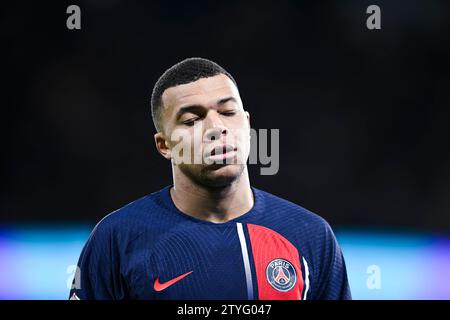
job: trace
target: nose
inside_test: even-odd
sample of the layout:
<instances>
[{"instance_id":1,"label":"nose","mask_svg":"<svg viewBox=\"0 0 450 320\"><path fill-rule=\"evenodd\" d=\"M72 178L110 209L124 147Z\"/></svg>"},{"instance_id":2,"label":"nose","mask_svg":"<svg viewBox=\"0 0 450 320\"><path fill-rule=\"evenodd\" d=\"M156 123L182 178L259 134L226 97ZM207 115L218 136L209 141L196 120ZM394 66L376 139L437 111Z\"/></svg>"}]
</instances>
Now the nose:
<instances>
[{"instance_id":1,"label":"nose","mask_svg":"<svg viewBox=\"0 0 450 320\"><path fill-rule=\"evenodd\" d=\"M211 128L206 131L205 136L205 137L207 141L212 141L220 139L222 136L226 136L228 132L228 131L226 128L222 127L214 127L216 128Z\"/></svg>"},{"instance_id":2,"label":"nose","mask_svg":"<svg viewBox=\"0 0 450 320\"><path fill-rule=\"evenodd\" d=\"M223 135L225 137L228 133L228 129L224 126L219 116L218 116L216 112L212 111L213 112L210 111L208 115L206 120L207 128L204 136L207 141L212 141L220 139Z\"/></svg>"}]
</instances>

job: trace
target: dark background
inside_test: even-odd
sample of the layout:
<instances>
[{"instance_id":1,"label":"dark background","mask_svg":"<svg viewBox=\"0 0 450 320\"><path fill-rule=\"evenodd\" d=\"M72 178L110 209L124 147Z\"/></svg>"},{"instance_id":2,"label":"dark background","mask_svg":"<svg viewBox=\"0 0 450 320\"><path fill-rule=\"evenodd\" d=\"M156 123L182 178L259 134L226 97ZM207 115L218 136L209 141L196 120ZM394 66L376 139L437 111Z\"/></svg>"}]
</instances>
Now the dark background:
<instances>
[{"instance_id":1,"label":"dark background","mask_svg":"<svg viewBox=\"0 0 450 320\"><path fill-rule=\"evenodd\" d=\"M227 69L237 80L244 105L251 114L253 128L280 128L280 170L276 176L261 176L257 165L249 166L253 185L295 202L323 216L334 226L389 227L450 232L450 153L448 149L450 93L450 0L408 1L286 1L247 3L240 1L164 1L102 1L46 2L30 1L2 6L0 30L3 51L2 120L2 157L0 223L74 221L97 221L108 213L171 182L170 165L155 150L153 140L154 130L150 114L150 97L153 84L164 70L186 57L199 56L214 60ZM66 28L66 7L74 3L81 7L81 30L71 31ZM381 6L382 30L366 29L366 8L372 4Z\"/></svg>"}]
</instances>

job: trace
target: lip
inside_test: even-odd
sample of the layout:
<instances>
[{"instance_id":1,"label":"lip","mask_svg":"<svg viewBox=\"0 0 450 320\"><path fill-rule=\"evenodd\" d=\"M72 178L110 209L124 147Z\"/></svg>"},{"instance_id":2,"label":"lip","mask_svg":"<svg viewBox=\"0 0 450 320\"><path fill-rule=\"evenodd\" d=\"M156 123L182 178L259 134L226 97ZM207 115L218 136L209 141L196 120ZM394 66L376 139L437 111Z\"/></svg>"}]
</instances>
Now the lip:
<instances>
[{"instance_id":1,"label":"lip","mask_svg":"<svg viewBox=\"0 0 450 320\"><path fill-rule=\"evenodd\" d=\"M237 153L234 150L232 151L221 154L212 155L207 157L209 160L214 162L215 161L224 160L235 157Z\"/></svg>"},{"instance_id":2,"label":"lip","mask_svg":"<svg viewBox=\"0 0 450 320\"><path fill-rule=\"evenodd\" d=\"M231 158L236 157L237 153L237 149L235 146L228 144L220 146L215 146L212 150L210 155L206 156L206 158L210 161L218 161L223 160L221 161ZM222 147L222 150L220 150L220 147Z\"/></svg>"}]
</instances>

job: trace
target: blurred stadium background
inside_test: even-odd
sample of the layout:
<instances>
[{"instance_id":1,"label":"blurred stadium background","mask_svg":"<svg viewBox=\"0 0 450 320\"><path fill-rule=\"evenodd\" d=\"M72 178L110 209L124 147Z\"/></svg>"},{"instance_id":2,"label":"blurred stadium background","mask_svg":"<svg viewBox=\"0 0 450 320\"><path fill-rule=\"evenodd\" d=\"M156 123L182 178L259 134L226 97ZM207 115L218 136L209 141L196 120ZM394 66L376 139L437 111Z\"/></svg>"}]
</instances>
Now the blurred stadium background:
<instances>
[{"instance_id":1,"label":"blurred stadium background","mask_svg":"<svg viewBox=\"0 0 450 320\"><path fill-rule=\"evenodd\" d=\"M67 299L67 286L82 247L95 223L105 215L121 206L170 183L170 167L153 150L153 129L149 113L151 88L159 75L169 66L185 57L200 56L215 60L229 70L237 80L245 106L250 111L254 128L280 128L280 172L274 176L260 176L257 165L249 167L253 185L295 202L323 216L333 226L345 256L354 299L450 299L450 125L450 0L344 1L260 1L256 4L244 4L240 1L215 2L211 1L96 1L22 2L1 5L4 12L0 18L0 34L7 58L1 73L6 80L2 90L2 167L0 203L0 299ZM66 8L71 4L79 4L82 14L82 30L69 32L66 27ZM366 7L379 4L382 14L382 30L366 30ZM374 273L379 272L379 286L372 284Z\"/></svg>"},{"instance_id":2,"label":"blurred stadium background","mask_svg":"<svg viewBox=\"0 0 450 320\"><path fill-rule=\"evenodd\" d=\"M339 230L337 236L345 256L348 270L349 281L354 299L450 299L450 237L437 236L407 232ZM25 226L4 228L0 229L0 299L67 299L69 290L80 251L88 236L92 226L86 225L74 225L70 227L64 226ZM380 277L372 282L374 275ZM374 268L378 275L374 274Z\"/></svg>"}]
</instances>

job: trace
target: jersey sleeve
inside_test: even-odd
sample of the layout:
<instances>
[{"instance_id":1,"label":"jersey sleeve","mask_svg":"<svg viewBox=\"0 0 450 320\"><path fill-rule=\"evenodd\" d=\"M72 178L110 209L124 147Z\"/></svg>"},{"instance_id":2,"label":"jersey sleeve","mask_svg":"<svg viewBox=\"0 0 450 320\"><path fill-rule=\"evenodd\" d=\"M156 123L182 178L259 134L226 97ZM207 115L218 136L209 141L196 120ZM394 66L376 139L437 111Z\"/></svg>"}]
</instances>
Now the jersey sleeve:
<instances>
[{"instance_id":1,"label":"jersey sleeve","mask_svg":"<svg viewBox=\"0 0 450 320\"><path fill-rule=\"evenodd\" d=\"M120 263L111 228L105 223L101 221L93 230L81 253L70 292L69 300L117 300L126 298L124 282L120 274Z\"/></svg>"},{"instance_id":2,"label":"jersey sleeve","mask_svg":"<svg viewBox=\"0 0 450 320\"><path fill-rule=\"evenodd\" d=\"M322 260L321 270L319 274L319 278L316 299L321 300L351 300L352 298L347 276L345 261L342 252L335 236L331 228L328 223L325 223L325 228L323 236L323 252L321 256Z\"/></svg>"}]
</instances>

